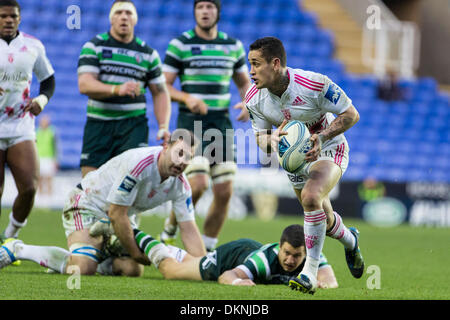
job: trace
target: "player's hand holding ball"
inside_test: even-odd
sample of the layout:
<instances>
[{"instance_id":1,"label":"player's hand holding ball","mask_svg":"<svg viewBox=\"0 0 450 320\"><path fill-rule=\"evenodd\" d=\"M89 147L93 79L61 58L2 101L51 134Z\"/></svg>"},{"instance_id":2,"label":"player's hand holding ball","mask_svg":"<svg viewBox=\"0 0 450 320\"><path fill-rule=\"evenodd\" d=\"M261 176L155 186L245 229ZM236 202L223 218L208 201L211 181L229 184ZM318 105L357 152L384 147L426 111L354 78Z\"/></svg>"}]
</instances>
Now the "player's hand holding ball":
<instances>
[{"instance_id":1,"label":"player's hand holding ball","mask_svg":"<svg viewBox=\"0 0 450 320\"><path fill-rule=\"evenodd\" d=\"M311 145L312 143L312 148L306 153L305 157L305 161L308 162L312 162L317 160L321 152L323 140L323 137L319 134L314 134L310 137Z\"/></svg>"},{"instance_id":2,"label":"player's hand holding ball","mask_svg":"<svg viewBox=\"0 0 450 320\"><path fill-rule=\"evenodd\" d=\"M271 151L274 152L278 152L278 146L281 138L280 137L288 134L286 133L288 132L284 131L283 130L284 126L289 122L285 119L284 119L280 126L271 134L270 139L270 143Z\"/></svg>"}]
</instances>

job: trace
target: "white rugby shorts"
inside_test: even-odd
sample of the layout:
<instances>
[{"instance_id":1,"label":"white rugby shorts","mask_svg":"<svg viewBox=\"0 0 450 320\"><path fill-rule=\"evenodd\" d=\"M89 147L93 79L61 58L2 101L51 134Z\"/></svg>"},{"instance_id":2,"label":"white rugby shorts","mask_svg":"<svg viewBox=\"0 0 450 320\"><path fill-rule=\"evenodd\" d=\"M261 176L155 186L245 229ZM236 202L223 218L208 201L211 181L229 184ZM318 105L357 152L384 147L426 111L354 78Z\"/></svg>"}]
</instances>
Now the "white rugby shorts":
<instances>
[{"instance_id":1,"label":"white rugby shorts","mask_svg":"<svg viewBox=\"0 0 450 320\"><path fill-rule=\"evenodd\" d=\"M293 173L286 172L289 179L295 190L296 189L303 189L304 186L309 177L309 172L312 165L319 161L330 161L338 165L342 172L341 176L344 174L348 166L349 158L349 147L347 142L345 138L338 136L331 140L325 142L322 148L319 158L313 162L309 162L304 166L297 172Z\"/></svg>"},{"instance_id":2,"label":"white rugby shorts","mask_svg":"<svg viewBox=\"0 0 450 320\"><path fill-rule=\"evenodd\" d=\"M11 147L15 145L24 141L30 140L35 141L35 134L27 134L20 136L16 137L12 137L4 138L0 137L0 149L1 151L5 151Z\"/></svg>"}]
</instances>

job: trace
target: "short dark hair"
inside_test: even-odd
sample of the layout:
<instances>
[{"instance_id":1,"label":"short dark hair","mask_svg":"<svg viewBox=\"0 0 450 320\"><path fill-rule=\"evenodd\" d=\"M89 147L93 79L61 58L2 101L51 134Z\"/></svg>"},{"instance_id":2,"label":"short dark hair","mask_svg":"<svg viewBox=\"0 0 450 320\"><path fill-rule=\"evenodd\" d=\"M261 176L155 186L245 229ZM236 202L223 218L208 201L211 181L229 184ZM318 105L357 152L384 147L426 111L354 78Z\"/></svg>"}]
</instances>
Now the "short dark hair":
<instances>
[{"instance_id":1,"label":"short dark hair","mask_svg":"<svg viewBox=\"0 0 450 320\"><path fill-rule=\"evenodd\" d=\"M288 242L292 247L296 248L305 245L304 232L303 226L296 224L294 224L289 226L284 229L280 240L280 247L284 242Z\"/></svg>"},{"instance_id":2,"label":"short dark hair","mask_svg":"<svg viewBox=\"0 0 450 320\"><path fill-rule=\"evenodd\" d=\"M17 7L20 13L20 6L16 0L0 0L0 7L10 6L11 7Z\"/></svg>"},{"instance_id":3,"label":"short dark hair","mask_svg":"<svg viewBox=\"0 0 450 320\"><path fill-rule=\"evenodd\" d=\"M286 52L282 42L278 38L274 37L263 37L265 38L260 38L253 42L250 46L250 51L255 50L261 50L263 56L267 62L271 62L273 58L278 58L282 67L285 67L287 61L286 56Z\"/></svg>"}]
</instances>

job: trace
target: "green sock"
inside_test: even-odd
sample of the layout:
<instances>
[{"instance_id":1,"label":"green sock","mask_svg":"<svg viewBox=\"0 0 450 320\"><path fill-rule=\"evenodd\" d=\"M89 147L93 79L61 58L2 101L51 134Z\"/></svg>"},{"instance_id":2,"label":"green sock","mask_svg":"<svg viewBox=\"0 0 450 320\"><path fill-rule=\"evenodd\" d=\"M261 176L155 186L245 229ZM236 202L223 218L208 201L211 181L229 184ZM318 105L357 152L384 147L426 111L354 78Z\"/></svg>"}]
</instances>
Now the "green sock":
<instances>
[{"instance_id":1,"label":"green sock","mask_svg":"<svg viewBox=\"0 0 450 320\"><path fill-rule=\"evenodd\" d=\"M133 230L136 242L139 247L148 257L153 264L158 267L160 262L166 258L170 257L169 251L167 247L159 241L147 234L137 229Z\"/></svg>"}]
</instances>

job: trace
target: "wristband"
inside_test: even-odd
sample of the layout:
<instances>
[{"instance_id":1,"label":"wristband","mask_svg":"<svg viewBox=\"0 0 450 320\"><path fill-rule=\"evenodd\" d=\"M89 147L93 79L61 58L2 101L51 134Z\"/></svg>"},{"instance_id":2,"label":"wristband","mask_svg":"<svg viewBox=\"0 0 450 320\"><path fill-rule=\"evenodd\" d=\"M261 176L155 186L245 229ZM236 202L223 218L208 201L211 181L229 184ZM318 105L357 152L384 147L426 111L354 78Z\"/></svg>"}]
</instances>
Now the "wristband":
<instances>
[{"instance_id":1,"label":"wristband","mask_svg":"<svg viewBox=\"0 0 450 320\"><path fill-rule=\"evenodd\" d=\"M163 137L165 132L169 132L169 130L164 127L166 126L162 126L162 128L161 126L157 133L157 138L160 139Z\"/></svg>"},{"instance_id":2,"label":"wristband","mask_svg":"<svg viewBox=\"0 0 450 320\"><path fill-rule=\"evenodd\" d=\"M42 111L47 104L49 100L47 96L43 94L38 95L40 96L35 97L32 101L33 102L35 102L40 106L41 110Z\"/></svg>"},{"instance_id":3,"label":"wristband","mask_svg":"<svg viewBox=\"0 0 450 320\"><path fill-rule=\"evenodd\" d=\"M238 279L234 279L231 284L232 285L236 285L236 284L241 282L244 280L240 278L236 278Z\"/></svg>"},{"instance_id":4,"label":"wristband","mask_svg":"<svg viewBox=\"0 0 450 320\"><path fill-rule=\"evenodd\" d=\"M120 86L114 85L113 85L111 89L111 93L116 96L120 94L119 93L118 91L120 90L119 87Z\"/></svg>"}]
</instances>

